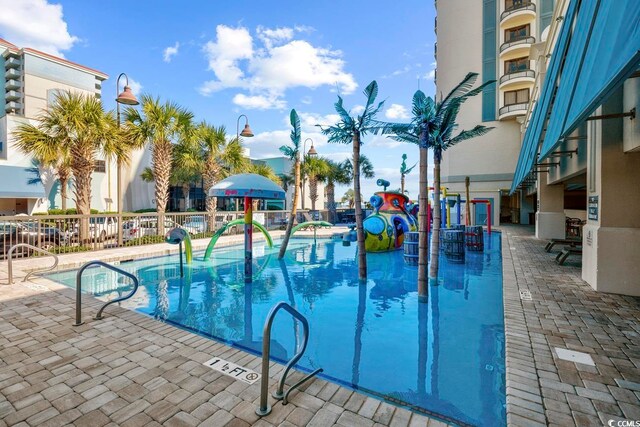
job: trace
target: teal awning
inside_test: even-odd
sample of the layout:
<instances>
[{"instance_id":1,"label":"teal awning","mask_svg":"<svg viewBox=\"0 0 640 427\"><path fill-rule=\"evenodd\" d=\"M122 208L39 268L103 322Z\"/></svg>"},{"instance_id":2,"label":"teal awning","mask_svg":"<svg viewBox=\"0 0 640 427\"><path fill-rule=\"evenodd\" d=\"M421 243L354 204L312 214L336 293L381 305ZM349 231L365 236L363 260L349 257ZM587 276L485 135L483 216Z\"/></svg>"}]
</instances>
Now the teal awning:
<instances>
[{"instance_id":1,"label":"teal awning","mask_svg":"<svg viewBox=\"0 0 640 427\"><path fill-rule=\"evenodd\" d=\"M569 38L578 2L579 1L573 0L569 5L552 55L542 87L540 96L532 112L531 118L524 135L522 146L519 157L510 192L512 194L530 172L535 162L541 136L551 107L561 68L568 45Z\"/></svg>"},{"instance_id":2,"label":"teal awning","mask_svg":"<svg viewBox=\"0 0 640 427\"><path fill-rule=\"evenodd\" d=\"M0 166L0 167L0 183L4 183L0 187L0 198L42 198L46 197L42 183L31 183L37 176L32 167L6 166Z\"/></svg>"},{"instance_id":3,"label":"teal awning","mask_svg":"<svg viewBox=\"0 0 640 427\"><path fill-rule=\"evenodd\" d=\"M557 97L558 101L554 105L539 160L543 160L574 130L605 101L607 97L629 77L640 66L640 0L593 0L582 2L563 71Z\"/></svg>"},{"instance_id":4,"label":"teal awning","mask_svg":"<svg viewBox=\"0 0 640 427\"><path fill-rule=\"evenodd\" d=\"M556 99L552 108L541 150L540 159L544 158L553 151L560 142L560 137L564 128L570 104L572 100L576 84L585 56L586 47L592 34L592 30L600 0L582 1L576 19L576 23L566 55L556 95Z\"/></svg>"}]
</instances>

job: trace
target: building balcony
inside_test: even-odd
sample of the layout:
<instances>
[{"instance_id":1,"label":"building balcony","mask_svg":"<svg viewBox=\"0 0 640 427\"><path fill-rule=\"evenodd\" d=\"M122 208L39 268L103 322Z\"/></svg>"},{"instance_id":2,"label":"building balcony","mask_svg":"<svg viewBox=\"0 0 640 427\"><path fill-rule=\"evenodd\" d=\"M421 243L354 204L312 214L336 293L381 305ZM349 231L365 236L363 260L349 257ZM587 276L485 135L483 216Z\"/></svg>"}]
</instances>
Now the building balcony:
<instances>
[{"instance_id":1,"label":"building balcony","mask_svg":"<svg viewBox=\"0 0 640 427\"><path fill-rule=\"evenodd\" d=\"M22 83L19 80L13 79L9 80L7 80L5 84L5 90L17 90L21 88L22 87Z\"/></svg>"},{"instance_id":2,"label":"building balcony","mask_svg":"<svg viewBox=\"0 0 640 427\"><path fill-rule=\"evenodd\" d=\"M9 58L5 60L5 67L8 68L19 68L21 64L21 63L20 59L13 57L9 57Z\"/></svg>"},{"instance_id":3,"label":"building balcony","mask_svg":"<svg viewBox=\"0 0 640 427\"><path fill-rule=\"evenodd\" d=\"M527 83L535 83L535 71L527 69L528 70L521 70L508 73L500 77L499 82L499 89L505 89L516 84Z\"/></svg>"},{"instance_id":4,"label":"building balcony","mask_svg":"<svg viewBox=\"0 0 640 427\"><path fill-rule=\"evenodd\" d=\"M529 102L521 103L506 105L499 109L499 120L504 120L512 118L526 114Z\"/></svg>"},{"instance_id":5,"label":"building balcony","mask_svg":"<svg viewBox=\"0 0 640 427\"><path fill-rule=\"evenodd\" d=\"M9 90L11 91L7 91L5 95L5 99L9 101L10 100L19 100L21 97L21 93L17 91L13 90Z\"/></svg>"},{"instance_id":6,"label":"building balcony","mask_svg":"<svg viewBox=\"0 0 640 427\"><path fill-rule=\"evenodd\" d=\"M5 77L7 80L12 79L19 79L21 75L20 71L16 69L12 68L9 68L5 73Z\"/></svg>"},{"instance_id":7,"label":"building balcony","mask_svg":"<svg viewBox=\"0 0 640 427\"><path fill-rule=\"evenodd\" d=\"M522 54L521 50L529 51L531 45L535 43L535 37L531 36L520 36L511 39L503 43L500 47L500 55L503 56L508 54L517 53L516 57Z\"/></svg>"},{"instance_id":8,"label":"building balcony","mask_svg":"<svg viewBox=\"0 0 640 427\"><path fill-rule=\"evenodd\" d=\"M501 13L500 24L503 27L510 27L523 24L532 21L536 16L536 5L530 1L523 1L519 3L515 3L509 6Z\"/></svg>"},{"instance_id":9,"label":"building balcony","mask_svg":"<svg viewBox=\"0 0 640 427\"><path fill-rule=\"evenodd\" d=\"M21 111L23 107L23 105L19 102L16 101L6 102L5 111L7 113L11 113L20 114Z\"/></svg>"}]
</instances>

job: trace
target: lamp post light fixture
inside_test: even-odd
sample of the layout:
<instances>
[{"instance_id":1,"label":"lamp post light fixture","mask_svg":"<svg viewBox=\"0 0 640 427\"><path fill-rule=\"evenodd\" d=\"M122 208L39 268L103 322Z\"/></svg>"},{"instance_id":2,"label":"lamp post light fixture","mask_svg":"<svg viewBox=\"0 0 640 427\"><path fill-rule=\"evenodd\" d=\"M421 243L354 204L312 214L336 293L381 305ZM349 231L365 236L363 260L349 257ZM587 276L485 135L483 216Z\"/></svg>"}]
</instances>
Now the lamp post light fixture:
<instances>
[{"instance_id":1,"label":"lamp post light fixture","mask_svg":"<svg viewBox=\"0 0 640 427\"><path fill-rule=\"evenodd\" d=\"M244 113L237 117L236 139L238 142L240 136L248 138L255 136L249 125L248 118ZM245 125L241 133L239 130L239 125L241 117L245 117ZM235 199L235 211L239 211L239 199Z\"/></svg>"},{"instance_id":2,"label":"lamp post light fixture","mask_svg":"<svg viewBox=\"0 0 640 427\"><path fill-rule=\"evenodd\" d=\"M120 113L120 104L129 105L139 105L139 102L129 87L128 77L125 73L121 73L118 77L116 83L116 101L117 123L119 128L121 124ZM118 220L119 221L118 228L118 246L122 246L123 243L122 238L122 216L123 206L122 181L122 159L118 157L117 160L117 211L119 215ZM123 92L119 93L120 80L123 76L125 79L125 83Z\"/></svg>"}]
</instances>

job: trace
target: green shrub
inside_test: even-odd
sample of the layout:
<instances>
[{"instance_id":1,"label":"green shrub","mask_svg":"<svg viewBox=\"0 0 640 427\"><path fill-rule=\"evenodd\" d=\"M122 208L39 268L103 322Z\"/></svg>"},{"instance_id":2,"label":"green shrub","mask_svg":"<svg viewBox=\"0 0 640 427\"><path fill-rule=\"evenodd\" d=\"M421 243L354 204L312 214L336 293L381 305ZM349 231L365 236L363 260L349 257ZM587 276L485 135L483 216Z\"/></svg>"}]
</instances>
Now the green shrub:
<instances>
[{"instance_id":1,"label":"green shrub","mask_svg":"<svg viewBox=\"0 0 640 427\"><path fill-rule=\"evenodd\" d=\"M48 212L49 215L63 215L67 212L64 210L55 208L53 209L49 209Z\"/></svg>"},{"instance_id":2,"label":"green shrub","mask_svg":"<svg viewBox=\"0 0 640 427\"><path fill-rule=\"evenodd\" d=\"M140 209L133 212L135 213L155 213L156 211L156 209L152 208L148 208L144 209Z\"/></svg>"},{"instance_id":3,"label":"green shrub","mask_svg":"<svg viewBox=\"0 0 640 427\"><path fill-rule=\"evenodd\" d=\"M73 253L82 252L87 252L92 250L92 247L86 246L60 246L50 249L50 252L57 254Z\"/></svg>"}]
</instances>

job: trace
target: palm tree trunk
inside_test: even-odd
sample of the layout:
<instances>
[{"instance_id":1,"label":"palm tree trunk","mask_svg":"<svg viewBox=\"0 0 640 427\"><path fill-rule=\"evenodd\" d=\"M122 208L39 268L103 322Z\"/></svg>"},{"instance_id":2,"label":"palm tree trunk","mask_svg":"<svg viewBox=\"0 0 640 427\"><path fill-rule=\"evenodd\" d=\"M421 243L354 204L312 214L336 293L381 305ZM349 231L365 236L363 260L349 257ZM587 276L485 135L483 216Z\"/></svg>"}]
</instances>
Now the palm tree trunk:
<instances>
[{"instance_id":1,"label":"palm tree trunk","mask_svg":"<svg viewBox=\"0 0 640 427\"><path fill-rule=\"evenodd\" d=\"M311 202L311 208L314 212L316 208L316 202L318 198L317 190L318 184L317 177L313 176L309 176L309 194Z\"/></svg>"},{"instance_id":2,"label":"palm tree trunk","mask_svg":"<svg viewBox=\"0 0 640 427\"><path fill-rule=\"evenodd\" d=\"M418 251L418 293L419 297L426 297L428 293L428 279L427 275L428 257L428 208L428 148L420 148L419 159L420 165L419 174L419 200L418 223L419 230Z\"/></svg>"},{"instance_id":3,"label":"palm tree trunk","mask_svg":"<svg viewBox=\"0 0 640 427\"><path fill-rule=\"evenodd\" d=\"M280 249L278 259L283 259L291 234L295 220L296 216L297 206L299 194L300 182L300 161L296 158L295 167L295 182L293 199L289 219L283 240Z\"/></svg>"},{"instance_id":4,"label":"palm tree trunk","mask_svg":"<svg viewBox=\"0 0 640 427\"><path fill-rule=\"evenodd\" d=\"M354 190L355 217L356 223L358 257L358 276L360 281L366 283L367 275L366 255L365 246L365 236L363 226L363 214L361 202L360 173L360 135L356 132L353 137L353 168Z\"/></svg>"},{"instance_id":5,"label":"palm tree trunk","mask_svg":"<svg viewBox=\"0 0 640 427\"><path fill-rule=\"evenodd\" d=\"M333 182L329 182L326 187L327 198L328 202L329 218L329 222L333 224L335 223L337 214L336 212L335 193L335 186Z\"/></svg>"},{"instance_id":6,"label":"palm tree trunk","mask_svg":"<svg viewBox=\"0 0 640 427\"><path fill-rule=\"evenodd\" d=\"M217 182L218 170L218 166L215 158L211 155L209 155L206 162L203 177L206 197L205 201L205 205L208 216L208 223L207 228L209 232L215 231L215 216L217 208L217 198L209 196L208 193L209 189Z\"/></svg>"},{"instance_id":7,"label":"palm tree trunk","mask_svg":"<svg viewBox=\"0 0 640 427\"><path fill-rule=\"evenodd\" d=\"M91 177L94 167L94 154L92 148L85 144L79 142L72 150L72 167L74 178L74 188L77 213L81 215L90 215L91 193ZM88 217L80 219L80 225L79 242L85 243L90 239L89 230L89 222Z\"/></svg>"},{"instance_id":8,"label":"palm tree trunk","mask_svg":"<svg viewBox=\"0 0 640 427\"><path fill-rule=\"evenodd\" d=\"M183 183L182 186L182 190L183 196L185 203L184 207L184 211L186 211L189 209L190 199L189 200L190 187L189 183Z\"/></svg>"},{"instance_id":9,"label":"palm tree trunk","mask_svg":"<svg viewBox=\"0 0 640 427\"><path fill-rule=\"evenodd\" d=\"M401 193L404 194L405 186L405 174L401 174Z\"/></svg>"},{"instance_id":10,"label":"palm tree trunk","mask_svg":"<svg viewBox=\"0 0 640 427\"><path fill-rule=\"evenodd\" d=\"M429 278L432 280L437 280L438 273L439 251L439 235L441 218L440 201L440 160L438 155L434 153L434 194L433 225L431 241L431 253Z\"/></svg>"},{"instance_id":11,"label":"palm tree trunk","mask_svg":"<svg viewBox=\"0 0 640 427\"><path fill-rule=\"evenodd\" d=\"M171 170L172 148L170 141L156 141L153 147L152 160L153 168L153 172L155 180L155 187L156 209L158 213L158 235L164 235L164 215L168 201Z\"/></svg>"},{"instance_id":12,"label":"palm tree trunk","mask_svg":"<svg viewBox=\"0 0 640 427\"><path fill-rule=\"evenodd\" d=\"M60 185L61 207L62 211L66 211L67 207L67 190L69 178L69 172L59 171L58 176Z\"/></svg>"}]
</instances>

